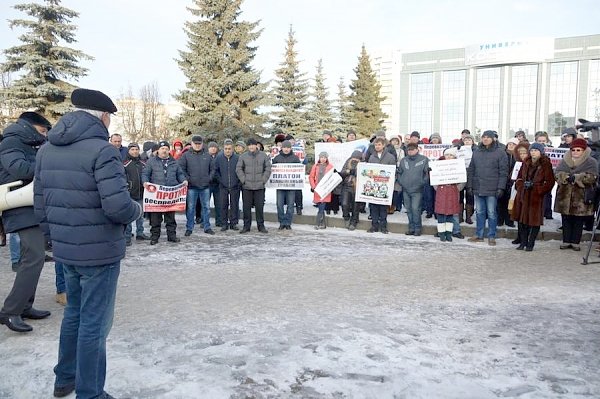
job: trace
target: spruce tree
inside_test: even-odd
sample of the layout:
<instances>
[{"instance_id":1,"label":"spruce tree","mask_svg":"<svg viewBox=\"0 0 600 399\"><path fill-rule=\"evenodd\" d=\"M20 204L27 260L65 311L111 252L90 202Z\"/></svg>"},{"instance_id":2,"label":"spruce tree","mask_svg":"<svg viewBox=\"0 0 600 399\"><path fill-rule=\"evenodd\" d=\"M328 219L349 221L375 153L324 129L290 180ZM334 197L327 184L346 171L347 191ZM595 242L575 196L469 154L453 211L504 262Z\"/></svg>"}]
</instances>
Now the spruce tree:
<instances>
[{"instance_id":1,"label":"spruce tree","mask_svg":"<svg viewBox=\"0 0 600 399\"><path fill-rule=\"evenodd\" d=\"M72 79L77 80L87 74L87 69L78 65L80 60L89 60L93 58L80 51L63 46L61 42L69 44L76 42L75 37L76 26L69 22L74 18L78 17L78 13L60 5L60 0L44 0L44 4L27 3L15 5L14 8L27 14L34 19L18 19L9 21L9 26L23 28L27 31L18 38L23 44L3 50L7 60L2 64L2 72L18 72L18 78L8 87L2 90L2 95L11 106L19 110L34 109L54 120L68 111L70 103L68 99L75 87L65 80Z\"/></svg>"},{"instance_id":2,"label":"spruce tree","mask_svg":"<svg viewBox=\"0 0 600 399\"><path fill-rule=\"evenodd\" d=\"M175 98L186 106L186 110L174 120L175 127L182 132L210 132L212 136L217 138L247 136L261 129L265 118L258 113L259 106L265 105L265 96L266 84L260 82L260 73L251 66L258 48L251 45L261 34L261 30L256 30L259 22L239 21L242 0L194 0L195 8L187 8L197 20L185 23L185 31L189 39L187 51L180 51L179 67L187 78L186 89L179 92Z\"/></svg>"},{"instance_id":3,"label":"spruce tree","mask_svg":"<svg viewBox=\"0 0 600 399\"><path fill-rule=\"evenodd\" d=\"M316 73L312 90L311 97L306 115L309 127L310 134L309 138L314 139L321 136L323 130L329 130L333 129L333 115L331 109L331 102L328 98L328 92L325 83L325 76L323 70L322 59L319 59L316 69Z\"/></svg>"},{"instance_id":4,"label":"spruce tree","mask_svg":"<svg viewBox=\"0 0 600 399\"><path fill-rule=\"evenodd\" d=\"M275 71L275 87L273 91L274 99L274 105L280 109L274 112L275 118L274 125L284 133L295 134L307 132L307 127L305 111L307 100L308 83L304 77L306 73L301 73L299 67L298 55L294 48L297 42L294 36L294 32L291 26L290 27L286 44L284 61L280 64L280 68Z\"/></svg>"},{"instance_id":5,"label":"spruce tree","mask_svg":"<svg viewBox=\"0 0 600 399\"><path fill-rule=\"evenodd\" d=\"M355 127L358 138L364 137L368 137L376 131L383 128L382 122L387 116L382 111L380 105L385 98L380 96L380 92L381 86L378 82L370 64L370 59L363 44L357 67L353 70L356 74L356 79L352 80L350 87L352 92L350 96L351 110L351 117L352 123Z\"/></svg>"},{"instance_id":6,"label":"spruce tree","mask_svg":"<svg viewBox=\"0 0 600 399\"><path fill-rule=\"evenodd\" d=\"M338 88L336 109L337 113L335 124L337 129L343 132L347 133L347 131L354 128L352 124L351 117L351 106L348 95L346 91L346 86L344 82L344 78L342 77L339 82L337 88Z\"/></svg>"}]
</instances>

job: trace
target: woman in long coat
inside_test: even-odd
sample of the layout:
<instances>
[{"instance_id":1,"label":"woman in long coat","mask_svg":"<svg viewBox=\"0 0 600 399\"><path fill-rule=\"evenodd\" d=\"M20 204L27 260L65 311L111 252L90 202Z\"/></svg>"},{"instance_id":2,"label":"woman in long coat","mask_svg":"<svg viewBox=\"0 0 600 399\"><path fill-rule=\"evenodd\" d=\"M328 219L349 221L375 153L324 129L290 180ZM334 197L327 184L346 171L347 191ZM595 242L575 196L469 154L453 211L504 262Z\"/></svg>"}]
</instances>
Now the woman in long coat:
<instances>
[{"instance_id":1,"label":"woman in long coat","mask_svg":"<svg viewBox=\"0 0 600 399\"><path fill-rule=\"evenodd\" d=\"M328 152L320 152L318 162L314 164L309 175L309 182L314 195L313 202L317 204L318 208L315 229L325 229L326 227L324 210L327 203L331 202L332 198L332 194L330 193L322 199L314 190L326 173L333 169L333 165L328 161Z\"/></svg>"},{"instance_id":2,"label":"woman in long coat","mask_svg":"<svg viewBox=\"0 0 600 399\"><path fill-rule=\"evenodd\" d=\"M580 250L580 243L585 217L595 214L593 201L586 203L585 198L585 190L596 185L598 174L597 161L591 157L591 151L585 139L577 138L571 143L570 150L565 155L555 172L555 177L558 184L554 210L562 215L563 235L563 243L559 249L572 249L576 251Z\"/></svg>"},{"instance_id":3,"label":"woman in long coat","mask_svg":"<svg viewBox=\"0 0 600 399\"><path fill-rule=\"evenodd\" d=\"M452 241L453 219L455 214L460 213L459 193L464 186L464 182L460 184L448 184L431 186L436 190L434 210L436 214L438 235L441 241ZM445 150L440 160L449 160L457 158L457 150L454 146Z\"/></svg>"},{"instance_id":4,"label":"woman in long coat","mask_svg":"<svg viewBox=\"0 0 600 399\"><path fill-rule=\"evenodd\" d=\"M543 145L538 143L533 143L529 148L529 157L524 160L516 181L515 185L517 192L515 200L515 205L512 211L512 219L519 223L519 246L515 249L520 250L532 251L541 225L543 224L544 196L551 191L554 185L554 178L551 161L545 154Z\"/></svg>"}]
</instances>

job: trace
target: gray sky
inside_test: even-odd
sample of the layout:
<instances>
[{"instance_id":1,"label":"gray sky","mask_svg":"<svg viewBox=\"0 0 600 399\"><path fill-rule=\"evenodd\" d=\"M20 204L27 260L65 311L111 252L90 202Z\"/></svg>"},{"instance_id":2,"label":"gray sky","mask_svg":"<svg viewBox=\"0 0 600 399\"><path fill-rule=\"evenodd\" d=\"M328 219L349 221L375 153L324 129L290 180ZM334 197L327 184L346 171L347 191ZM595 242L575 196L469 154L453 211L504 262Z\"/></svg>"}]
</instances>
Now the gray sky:
<instances>
[{"instance_id":1,"label":"gray sky","mask_svg":"<svg viewBox=\"0 0 600 399\"><path fill-rule=\"evenodd\" d=\"M463 1L435 0L407 1L395 0L247 0L243 3L241 18L250 21L261 20L262 34L256 44L259 48L254 65L262 74L263 82L273 78L273 72L282 60L287 32L291 23L295 31L302 70L312 78L318 58L323 58L324 68L333 98L340 76L344 76L347 84L352 77L361 45L365 43L368 52L386 48L414 51L460 47L490 40L505 40L537 36L563 37L600 33L600 9L593 0L467 0ZM164 103L185 84L185 78L174 60L178 55L178 49L186 49L187 37L183 31L183 23L192 17L185 7L192 5L192 0L114 0L92 1L63 0L62 4L79 12L81 17L74 21L79 27L75 47L96 58L83 64L90 69L88 76L80 80L79 86L103 90L114 98L131 86L136 91L146 83L158 81ZM18 32L9 30L7 19L22 18L23 14L11 8L19 0L1 0L0 5L0 50L18 44Z\"/></svg>"}]
</instances>

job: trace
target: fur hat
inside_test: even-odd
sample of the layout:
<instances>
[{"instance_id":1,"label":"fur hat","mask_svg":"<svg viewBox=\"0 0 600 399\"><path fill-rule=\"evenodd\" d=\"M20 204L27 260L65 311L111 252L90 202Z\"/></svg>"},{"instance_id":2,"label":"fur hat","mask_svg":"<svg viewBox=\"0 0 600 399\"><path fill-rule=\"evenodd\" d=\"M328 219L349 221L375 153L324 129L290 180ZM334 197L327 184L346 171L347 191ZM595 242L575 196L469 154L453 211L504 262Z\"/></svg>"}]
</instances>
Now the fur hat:
<instances>
[{"instance_id":1,"label":"fur hat","mask_svg":"<svg viewBox=\"0 0 600 399\"><path fill-rule=\"evenodd\" d=\"M36 125L44 127L49 130L53 127L52 126L50 122L44 117L38 113L34 112L23 112L19 117L18 119L21 119L26 121L33 125Z\"/></svg>"},{"instance_id":2,"label":"fur hat","mask_svg":"<svg viewBox=\"0 0 600 399\"><path fill-rule=\"evenodd\" d=\"M521 148L525 148L528 152L530 146L529 142L525 141L523 141L518 144L517 144L513 150L513 154L514 158L518 161L521 161L521 159L519 155L519 149Z\"/></svg>"},{"instance_id":3,"label":"fur hat","mask_svg":"<svg viewBox=\"0 0 600 399\"><path fill-rule=\"evenodd\" d=\"M570 146L571 149L576 148L582 148L583 150L587 149L588 145L586 140L581 138L577 138L575 139L574 139Z\"/></svg>"},{"instance_id":4,"label":"fur hat","mask_svg":"<svg viewBox=\"0 0 600 399\"><path fill-rule=\"evenodd\" d=\"M207 148L209 148L213 147L218 148L218 144L216 142L212 141L208 143Z\"/></svg>"},{"instance_id":5,"label":"fur hat","mask_svg":"<svg viewBox=\"0 0 600 399\"><path fill-rule=\"evenodd\" d=\"M282 148L292 148L291 142L288 140L284 140L282 143Z\"/></svg>"},{"instance_id":6,"label":"fur hat","mask_svg":"<svg viewBox=\"0 0 600 399\"><path fill-rule=\"evenodd\" d=\"M412 133L411 131L410 137L415 137L420 138L420 135L418 131L413 131Z\"/></svg>"},{"instance_id":7,"label":"fur hat","mask_svg":"<svg viewBox=\"0 0 600 399\"><path fill-rule=\"evenodd\" d=\"M276 144L280 142L282 142L286 140L286 136L283 134L277 134L274 139L274 143Z\"/></svg>"},{"instance_id":8,"label":"fur hat","mask_svg":"<svg viewBox=\"0 0 600 399\"><path fill-rule=\"evenodd\" d=\"M363 157L363 152L359 150L354 150L351 155L351 158L355 158L362 159Z\"/></svg>"},{"instance_id":9,"label":"fur hat","mask_svg":"<svg viewBox=\"0 0 600 399\"><path fill-rule=\"evenodd\" d=\"M529 148L529 151L534 150L534 149L540 151L541 154L545 154L545 146L539 143L535 142L531 144Z\"/></svg>"},{"instance_id":10,"label":"fur hat","mask_svg":"<svg viewBox=\"0 0 600 399\"><path fill-rule=\"evenodd\" d=\"M441 135L438 133L434 133L430 135L429 139L430 143L433 139L437 138L441 143L442 140Z\"/></svg>"}]
</instances>

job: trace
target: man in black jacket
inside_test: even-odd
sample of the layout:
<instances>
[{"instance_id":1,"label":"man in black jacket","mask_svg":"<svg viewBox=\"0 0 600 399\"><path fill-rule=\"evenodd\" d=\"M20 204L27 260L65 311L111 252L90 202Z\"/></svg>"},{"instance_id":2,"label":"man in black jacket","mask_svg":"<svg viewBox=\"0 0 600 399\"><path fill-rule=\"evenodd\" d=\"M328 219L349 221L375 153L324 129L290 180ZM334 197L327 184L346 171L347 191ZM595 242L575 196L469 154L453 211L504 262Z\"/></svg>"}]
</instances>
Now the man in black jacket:
<instances>
[{"instance_id":1,"label":"man in black jacket","mask_svg":"<svg viewBox=\"0 0 600 399\"><path fill-rule=\"evenodd\" d=\"M202 205L202 226L205 233L214 235L214 231L211 229L210 220L210 183L214 176L214 161L208 152L203 147L203 138L198 135L192 137L192 147L180 157L178 162L186 176L189 183L186 207L186 229L185 236L191 236L195 223L195 218L196 204L199 198Z\"/></svg>"},{"instance_id":2,"label":"man in black jacket","mask_svg":"<svg viewBox=\"0 0 600 399\"><path fill-rule=\"evenodd\" d=\"M227 138L224 142L223 151L216 156L215 161L215 178L219 184L219 204L214 206L221 209L222 224L221 231L225 231L229 228L232 230L238 230L239 214L240 182L236 172L236 168L239 157L234 151L233 146L233 141Z\"/></svg>"},{"instance_id":3,"label":"man in black jacket","mask_svg":"<svg viewBox=\"0 0 600 399\"><path fill-rule=\"evenodd\" d=\"M50 312L37 310L32 307L34 302L37 285L44 262L45 252L45 237L39 225L39 220L34 216L33 204L5 210L2 214L3 221L6 232L19 235L20 241L20 262L11 291L5 300L4 305L0 313L0 323L17 332L24 332L31 331L32 327L24 322L23 318L34 319L42 319L50 316ZM0 144L0 184L4 184L22 181L24 186L31 183L34 178L35 164L35 159L38 149L46 140L46 135L51 126L48 120L35 112L24 112L15 123L7 127L4 132L4 138Z\"/></svg>"},{"instance_id":4,"label":"man in black jacket","mask_svg":"<svg viewBox=\"0 0 600 399\"><path fill-rule=\"evenodd\" d=\"M143 202L144 187L142 181L142 172L145 165L140 156L140 149L137 143L130 143L128 146L128 153L124 165L128 183L129 191L131 198L137 202L143 207ZM150 237L144 234L144 220L143 215L135 221L136 225L136 240L146 240ZM127 224L125 233L126 245L131 247L132 223Z\"/></svg>"},{"instance_id":5,"label":"man in black jacket","mask_svg":"<svg viewBox=\"0 0 600 399\"><path fill-rule=\"evenodd\" d=\"M296 190L290 189L277 189L276 199L278 219L279 223L280 223L279 230L291 230L291 226L293 218L294 203ZM282 141L281 152L273 159L272 164L285 163L287 164L292 163L300 163L299 159L292 151L292 146L289 140ZM284 205L287 206L285 213L284 212Z\"/></svg>"}]
</instances>

